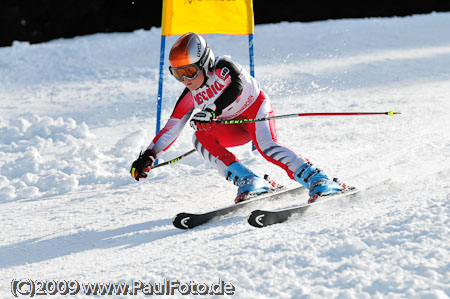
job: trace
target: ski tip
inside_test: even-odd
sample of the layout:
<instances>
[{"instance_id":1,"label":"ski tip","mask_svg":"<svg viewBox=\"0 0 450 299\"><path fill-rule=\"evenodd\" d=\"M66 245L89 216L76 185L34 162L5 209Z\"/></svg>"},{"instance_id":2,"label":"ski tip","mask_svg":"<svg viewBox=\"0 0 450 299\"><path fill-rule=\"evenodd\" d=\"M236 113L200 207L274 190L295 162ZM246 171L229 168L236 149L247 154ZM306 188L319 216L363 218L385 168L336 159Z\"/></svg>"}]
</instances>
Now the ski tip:
<instances>
[{"instance_id":1,"label":"ski tip","mask_svg":"<svg viewBox=\"0 0 450 299\"><path fill-rule=\"evenodd\" d=\"M253 226L259 228L266 226L266 225L264 222L265 212L261 210L253 210L249 215L247 219L248 223Z\"/></svg>"},{"instance_id":2,"label":"ski tip","mask_svg":"<svg viewBox=\"0 0 450 299\"><path fill-rule=\"evenodd\" d=\"M172 222L175 227L179 229L190 229L189 222L190 218L189 214L185 213L178 213L172 220Z\"/></svg>"}]
</instances>

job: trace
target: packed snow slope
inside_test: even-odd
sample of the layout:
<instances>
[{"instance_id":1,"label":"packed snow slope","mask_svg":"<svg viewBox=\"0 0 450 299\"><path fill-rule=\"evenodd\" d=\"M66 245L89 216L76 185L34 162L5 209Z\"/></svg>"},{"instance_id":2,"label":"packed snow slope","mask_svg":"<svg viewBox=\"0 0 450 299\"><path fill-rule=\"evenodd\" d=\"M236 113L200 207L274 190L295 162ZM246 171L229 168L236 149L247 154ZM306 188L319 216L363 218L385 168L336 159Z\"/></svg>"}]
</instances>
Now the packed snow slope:
<instances>
[{"instance_id":1,"label":"packed snow slope","mask_svg":"<svg viewBox=\"0 0 450 299\"><path fill-rule=\"evenodd\" d=\"M172 227L171 220L176 213L205 211L232 204L236 189L196 154L170 165L151 171L148 179L136 183L128 173L132 160L151 142L155 132L160 40L160 28L119 34L100 34L33 45L19 41L0 51L0 298L10 298L12 279L59 280L83 282L144 282L157 284L169 280L183 283L213 284L221 281L234 285L236 298L450 298L450 12L408 17L338 20L309 23L284 23L255 26L255 54L256 76L271 99L276 113L363 111L401 111L399 116L302 117L277 121L279 140L309 159L330 175L365 190L356 198L323 205L285 223L261 229L250 227L245 219L250 210L241 211L229 218L188 231L182 231ZM244 36L210 35L205 37L217 55L229 55L248 69L248 39ZM296 186L280 168L266 162L248 146L231 149L244 163L260 174L268 173L282 184ZM170 76L165 67L162 118L167 120L183 86ZM187 126L161 161L173 158L191 149L192 129ZM253 208L277 209L307 202L307 194L261 204ZM168 50L177 37L167 39ZM82 290L73 298L85 296Z\"/></svg>"}]
</instances>

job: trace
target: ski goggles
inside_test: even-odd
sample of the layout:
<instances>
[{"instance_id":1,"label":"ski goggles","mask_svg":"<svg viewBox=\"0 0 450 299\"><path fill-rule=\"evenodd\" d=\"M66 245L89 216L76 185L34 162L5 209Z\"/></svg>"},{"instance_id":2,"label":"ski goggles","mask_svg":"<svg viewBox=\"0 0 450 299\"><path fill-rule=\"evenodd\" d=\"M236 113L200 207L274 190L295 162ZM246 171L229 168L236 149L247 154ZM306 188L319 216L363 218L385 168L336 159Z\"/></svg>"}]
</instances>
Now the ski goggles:
<instances>
[{"instance_id":1,"label":"ski goggles","mask_svg":"<svg viewBox=\"0 0 450 299\"><path fill-rule=\"evenodd\" d=\"M188 65L185 66L172 68L173 67L169 66L170 73L179 81L181 82L185 78L191 80L195 79L199 74L201 70L200 69L196 63Z\"/></svg>"}]
</instances>

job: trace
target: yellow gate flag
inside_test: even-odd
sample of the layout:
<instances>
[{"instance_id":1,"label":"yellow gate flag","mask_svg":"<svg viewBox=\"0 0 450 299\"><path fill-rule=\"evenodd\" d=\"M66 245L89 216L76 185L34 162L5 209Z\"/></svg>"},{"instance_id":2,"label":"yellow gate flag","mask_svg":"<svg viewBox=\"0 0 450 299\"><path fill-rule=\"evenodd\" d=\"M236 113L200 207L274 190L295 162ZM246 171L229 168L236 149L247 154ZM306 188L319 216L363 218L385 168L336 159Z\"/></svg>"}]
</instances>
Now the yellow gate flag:
<instances>
[{"instance_id":1,"label":"yellow gate flag","mask_svg":"<svg viewBox=\"0 0 450 299\"><path fill-rule=\"evenodd\" d=\"M254 33L254 21L252 0L163 0L162 25L162 36L181 35L191 31L200 34L224 34L245 35Z\"/></svg>"}]
</instances>

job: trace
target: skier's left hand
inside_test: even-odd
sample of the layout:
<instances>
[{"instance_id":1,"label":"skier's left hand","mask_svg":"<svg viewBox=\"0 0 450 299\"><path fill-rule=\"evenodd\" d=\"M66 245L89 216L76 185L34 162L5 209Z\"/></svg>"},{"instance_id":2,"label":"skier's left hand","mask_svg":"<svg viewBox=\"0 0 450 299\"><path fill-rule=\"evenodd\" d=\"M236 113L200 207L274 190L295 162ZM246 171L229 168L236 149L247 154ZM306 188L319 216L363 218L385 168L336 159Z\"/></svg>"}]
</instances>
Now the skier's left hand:
<instances>
[{"instance_id":1,"label":"skier's left hand","mask_svg":"<svg viewBox=\"0 0 450 299\"><path fill-rule=\"evenodd\" d=\"M206 131L210 130L214 119L215 119L215 113L212 109L208 108L205 109L195 114L194 115L190 122L191 127L196 131Z\"/></svg>"},{"instance_id":2,"label":"skier's left hand","mask_svg":"<svg viewBox=\"0 0 450 299\"><path fill-rule=\"evenodd\" d=\"M148 149L143 153L141 152L137 160L134 161L130 170L130 175L138 181L139 181L140 178L146 178L147 176L146 172L149 172L154 163L156 159L156 155L154 151L150 149Z\"/></svg>"}]
</instances>

